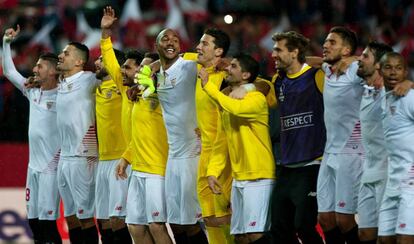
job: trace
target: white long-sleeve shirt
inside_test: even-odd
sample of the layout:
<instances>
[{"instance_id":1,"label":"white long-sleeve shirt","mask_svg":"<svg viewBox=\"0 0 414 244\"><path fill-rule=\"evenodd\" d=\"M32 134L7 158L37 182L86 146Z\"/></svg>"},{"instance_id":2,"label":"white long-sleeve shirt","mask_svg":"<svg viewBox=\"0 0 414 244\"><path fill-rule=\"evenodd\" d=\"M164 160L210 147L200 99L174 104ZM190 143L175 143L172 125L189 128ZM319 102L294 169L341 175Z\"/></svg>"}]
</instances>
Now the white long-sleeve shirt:
<instances>
[{"instance_id":1,"label":"white long-sleeve shirt","mask_svg":"<svg viewBox=\"0 0 414 244\"><path fill-rule=\"evenodd\" d=\"M57 114L56 109L56 101L57 89L47 90L43 90L40 88L36 88L26 89L24 85L26 78L24 77L17 71L12 59L10 43L3 41L3 57L2 65L4 75L28 98L30 106L29 125L29 168L41 172L54 174L57 170L57 164L59 160L60 146L60 142L56 118Z\"/></svg>"}]
</instances>

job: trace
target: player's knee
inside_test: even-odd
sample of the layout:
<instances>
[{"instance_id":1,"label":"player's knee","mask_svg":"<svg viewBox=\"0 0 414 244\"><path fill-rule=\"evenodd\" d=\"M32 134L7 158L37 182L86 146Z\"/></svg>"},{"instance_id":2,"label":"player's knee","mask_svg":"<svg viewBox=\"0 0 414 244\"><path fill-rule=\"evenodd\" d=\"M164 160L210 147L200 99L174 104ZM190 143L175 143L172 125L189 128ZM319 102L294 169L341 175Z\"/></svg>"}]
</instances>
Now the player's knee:
<instances>
[{"instance_id":1,"label":"player's knee","mask_svg":"<svg viewBox=\"0 0 414 244\"><path fill-rule=\"evenodd\" d=\"M187 236L191 236L195 235L201 231L202 231L202 230L199 224L195 224L193 225L189 225L185 227L185 231L187 234Z\"/></svg>"},{"instance_id":2,"label":"player's knee","mask_svg":"<svg viewBox=\"0 0 414 244\"><path fill-rule=\"evenodd\" d=\"M105 219L98 219L98 226L100 230L106 229L110 229L111 228L111 224L109 220Z\"/></svg>"},{"instance_id":3,"label":"player's knee","mask_svg":"<svg viewBox=\"0 0 414 244\"><path fill-rule=\"evenodd\" d=\"M362 241L366 241L376 239L377 237L377 228L363 228L358 230L359 239Z\"/></svg>"},{"instance_id":4,"label":"player's knee","mask_svg":"<svg viewBox=\"0 0 414 244\"><path fill-rule=\"evenodd\" d=\"M338 227L341 231L343 233L345 233L352 229L356 224L355 220L355 216L352 214L343 214L337 213L336 216L336 223Z\"/></svg>"},{"instance_id":5,"label":"player's knee","mask_svg":"<svg viewBox=\"0 0 414 244\"><path fill-rule=\"evenodd\" d=\"M77 215L71 215L73 216L69 216L65 217L67 224L69 229L73 229L76 228L81 227L81 226L80 222L76 216Z\"/></svg>"},{"instance_id":6,"label":"player's knee","mask_svg":"<svg viewBox=\"0 0 414 244\"><path fill-rule=\"evenodd\" d=\"M79 219L80 224L83 230L84 229L85 229L95 226L94 218L89 218L85 219Z\"/></svg>"},{"instance_id":7,"label":"player's knee","mask_svg":"<svg viewBox=\"0 0 414 244\"><path fill-rule=\"evenodd\" d=\"M117 217L111 217L110 220L110 225L113 231L116 231L122 229L126 227L125 220L121 218Z\"/></svg>"},{"instance_id":8,"label":"player's knee","mask_svg":"<svg viewBox=\"0 0 414 244\"><path fill-rule=\"evenodd\" d=\"M219 224L217 218L213 216L208 216L210 217L205 217L203 218L204 222L207 225L205 226L212 227L219 227Z\"/></svg>"},{"instance_id":9,"label":"player's knee","mask_svg":"<svg viewBox=\"0 0 414 244\"><path fill-rule=\"evenodd\" d=\"M228 225L231 223L231 216L230 214L228 215L223 216L219 217L216 217L217 222L219 226Z\"/></svg>"},{"instance_id":10,"label":"player's knee","mask_svg":"<svg viewBox=\"0 0 414 244\"><path fill-rule=\"evenodd\" d=\"M336 224L335 213L331 212L329 213L319 213L318 216L318 221L321 227L325 232L332 229L336 227Z\"/></svg>"},{"instance_id":11,"label":"player's knee","mask_svg":"<svg viewBox=\"0 0 414 244\"><path fill-rule=\"evenodd\" d=\"M149 229L152 235L157 235L161 234L166 230L165 225L164 223L150 223L149 225Z\"/></svg>"},{"instance_id":12,"label":"player's knee","mask_svg":"<svg viewBox=\"0 0 414 244\"><path fill-rule=\"evenodd\" d=\"M239 244L246 244L250 242L248 238L245 234L238 234L233 238L235 238L235 242Z\"/></svg>"}]
</instances>

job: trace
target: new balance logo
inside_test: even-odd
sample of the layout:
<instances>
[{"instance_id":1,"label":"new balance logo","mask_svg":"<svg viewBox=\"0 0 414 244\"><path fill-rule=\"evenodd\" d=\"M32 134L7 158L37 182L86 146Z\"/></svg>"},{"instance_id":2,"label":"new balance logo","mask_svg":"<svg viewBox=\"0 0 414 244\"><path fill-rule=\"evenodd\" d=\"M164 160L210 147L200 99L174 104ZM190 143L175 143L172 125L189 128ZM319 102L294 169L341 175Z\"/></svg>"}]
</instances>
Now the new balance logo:
<instances>
[{"instance_id":1,"label":"new balance logo","mask_svg":"<svg viewBox=\"0 0 414 244\"><path fill-rule=\"evenodd\" d=\"M121 206L116 206L115 209L116 211L120 211L124 208Z\"/></svg>"},{"instance_id":2,"label":"new balance logo","mask_svg":"<svg viewBox=\"0 0 414 244\"><path fill-rule=\"evenodd\" d=\"M403 229L407 226L406 225L405 223L401 223L401 225L400 223L398 227L401 229Z\"/></svg>"},{"instance_id":3,"label":"new balance logo","mask_svg":"<svg viewBox=\"0 0 414 244\"><path fill-rule=\"evenodd\" d=\"M315 192L311 192L313 191L309 192L307 196L314 197L318 196L317 195L317 193Z\"/></svg>"},{"instance_id":4,"label":"new balance logo","mask_svg":"<svg viewBox=\"0 0 414 244\"><path fill-rule=\"evenodd\" d=\"M250 222L249 225L249 226L253 226L251 227L256 226L256 221L252 221L254 222Z\"/></svg>"},{"instance_id":5,"label":"new balance logo","mask_svg":"<svg viewBox=\"0 0 414 244\"><path fill-rule=\"evenodd\" d=\"M84 212L84 210L83 209L79 209L78 212L78 214L83 214Z\"/></svg>"},{"instance_id":6,"label":"new balance logo","mask_svg":"<svg viewBox=\"0 0 414 244\"><path fill-rule=\"evenodd\" d=\"M344 201L340 201L339 203L338 201L338 205L340 208L344 208L346 204Z\"/></svg>"},{"instance_id":7,"label":"new balance logo","mask_svg":"<svg viewBox=\"0 0 414 244\"><path fill-rule=\"evenodd\" d=\"M49 210L47 213L49 214L47 215L52 215L53 214L53 210Z\"/></svg>"},{"instance_id":8,"label":"new balance logo","mask_svg":"<svg viewBox=\"0 0 414 244\"><path fill-rule=\"evenodd\" d=\"M160 213L157 211L156 212L152 212L152 216L155 217L159 216Z\"/></svg>"}]
</instances>

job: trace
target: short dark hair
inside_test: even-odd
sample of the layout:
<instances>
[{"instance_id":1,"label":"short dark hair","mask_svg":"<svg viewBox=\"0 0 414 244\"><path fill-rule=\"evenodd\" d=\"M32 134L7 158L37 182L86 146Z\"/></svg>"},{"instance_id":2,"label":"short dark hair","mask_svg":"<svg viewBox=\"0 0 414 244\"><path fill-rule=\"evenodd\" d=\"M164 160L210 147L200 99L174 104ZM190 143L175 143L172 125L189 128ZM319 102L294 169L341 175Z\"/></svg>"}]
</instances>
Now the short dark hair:
<instances>
[{"instance_id":1,"label":"short dark hair","mask_svg":"<svg viewBox=\"0 0 414 244\"><path fill-rule=\"evenodd\" d=\"M222 57L226 56L230 46L230 38L228 35L228 34L221 30L216 28L209 28L204 31L204 34L210 35L210 36L214 37L214 41L213 41L217 49L218 48L222 48L223 50Z\"/></svg>"},{"instance_id":2,"label":"short dark hair","mask_svg":"<svg viewBox=\"0 0 414 244\"><path fill-rule=\"evenodd\" d=\"M147 52L146 54L145 52L144 58L149 58L153 60L154 61L159 60L159 56L158 53L154 52Z\"/></svg>"},{"instance_id":3,"label":"short dark hair","mask_svg":"<svg viewBox=\"0 0 414 244\"><path fill-rule=\"evenodd\" d=\"M253 57L249 55L244 53L241 53L234 56L232 57L235 59L239 62L242 72L249 72L250 74L250 76L248 80L249 82L253 82L256 78L258 76L259 70L259 64Z\"/></svg>"},{"instance_id":4,"label":"short dark hair","mask_svg":"<svg viewBox=\"0 0 414 244\"><path fill-rule=\"evenodd\" d=\"M125 53L117 49L113 48L118 64L121 65L125 62L126 58L125 60Z\"/></svg>"},{"instance_id":5,"label":"short dark hair","mask_svg":"<svg viewBox=\"0 0 414 244\"><path fill-rule=\"evenodd\" d=\"M373 52L374 58L375 63L378 63L383 55L389 52L393 52L393 48L388 45L384 43L381 43L374 41L368 43L367 48Z\"/></svg>"},{"instance_id":6,"label":"short dark hair","mask_svg":"<svg viewBox=\"0 0 414 244\"><path fill-rule=\"evenodd\" d=\"M296 49L298 49L298 60L301 64L306 62L306 57L305 53L309 45L309 39L308 39L302 35L294 31L287 31L289 32L276 33L272 36L272 40L276 42L277 41L286 40L286 45L287 49L291 52Z\"/></svg>"},{"instance_id":7,"label":"short dark hair","mask_svg":"<svg viewBox=\"0 0 414 244\"><path fill-rule=\"evenodd\" d=\"M86 65L87 61L88 63L89 57L89 50L87 46L81 43L77 42L71 42L67 44L73 46L79 51L80 55L81 53L81 57Z\"/></svg>"},{"instance_id":8,"label":"short dark hair","mask_svg":"<svg viewBox=\"0 0 414 244\"><path fill-rule=\"evenodd\" d=\"M344 42L350 46L351 51L350 55L352 55L355 53L357 46L358 40L355 32L345 27L341 26L335 26L330 29L329 33L335 33L339 35L343 41Z\"/></svg>"},{"instance_id":9,"label":"short dark hair","mask_svg":"<svg viewBox=\"0 0 414 244\"><path fill-rule=\"evenodd\" d=\"M56 67L59 59L57 55L53 53L47 52L48 53L43 53L39 56L39 60L40 59L47 61L54 67Z\"/></svg>"},{"instance_id":10,"label":"short dark hair","mask_svg":"<svg viewBox=\"0 0 414 244\"><path fill-rule=\"evenodd\" d=\"M143 59L144 57L144 55L140 52L136 50L130 50L126 52L125 58L127 59L131 59L135 60L136 65L139 65Z\"/></svg>"},{"instance_id":11,"label":"short dark hair","mask_svg":"<svg viewBox=\"0 0 414 244\"><path fill-rule=\"evenodd\" d=\"M383 55L380 60L380 67L382 68L384 64L388 57L389 58L396 58L401 60L402 64L403 64L405 69L407 69L407 63L406 63L404 58L403 55L397 52L391 51L393 52L388 52Z\"/></svg>"}]
</instances>

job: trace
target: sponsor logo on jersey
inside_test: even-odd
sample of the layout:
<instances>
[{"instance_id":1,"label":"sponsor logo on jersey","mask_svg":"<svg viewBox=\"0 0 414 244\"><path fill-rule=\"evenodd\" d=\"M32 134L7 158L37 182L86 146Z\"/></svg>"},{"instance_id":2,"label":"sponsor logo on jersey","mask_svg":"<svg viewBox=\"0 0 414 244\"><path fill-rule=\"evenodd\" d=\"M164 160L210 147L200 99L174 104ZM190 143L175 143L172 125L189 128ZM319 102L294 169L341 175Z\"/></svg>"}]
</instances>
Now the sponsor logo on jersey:
<instances>
[{"instance_id":1,"label":"sponsor logo on jersey","mask_svg":"<svg viewBox=\"0 0 414 244\"><path fill-rule=\"evenodd\" d=\"M281 125L282 131L286 131L288 130L306 127L314 126L313 119L313 112L312 111L308 112L307 112L281 117Z\"/></svg>"}]
</instances>

